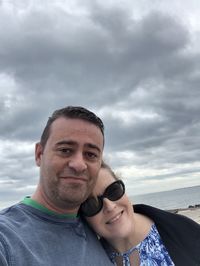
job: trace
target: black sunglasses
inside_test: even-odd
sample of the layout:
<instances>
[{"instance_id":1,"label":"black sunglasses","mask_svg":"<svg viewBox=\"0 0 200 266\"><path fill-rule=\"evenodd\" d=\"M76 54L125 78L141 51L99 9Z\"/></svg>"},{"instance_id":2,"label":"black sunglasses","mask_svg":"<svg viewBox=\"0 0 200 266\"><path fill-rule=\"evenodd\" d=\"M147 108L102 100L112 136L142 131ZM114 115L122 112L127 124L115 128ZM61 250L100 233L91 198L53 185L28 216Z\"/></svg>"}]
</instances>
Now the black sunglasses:
<instances>
[{"instance_id":1,"label":"black sunglasses","mask_svg":"<svg viewBox=\"0 0 200 266\"><path fill-rule=\"evenodd\" d=\"M100 212L102 210L103 206L103 199L106 198L112 201L116 201L118 200L124 195L125 191L125 187L124 183L120 180L118 180L114 182L107 187L104 192L103 195L95 197L91 197L81 204L80 211L84 216L89 217L93 216Z\"/></svg>"}]
</instances>

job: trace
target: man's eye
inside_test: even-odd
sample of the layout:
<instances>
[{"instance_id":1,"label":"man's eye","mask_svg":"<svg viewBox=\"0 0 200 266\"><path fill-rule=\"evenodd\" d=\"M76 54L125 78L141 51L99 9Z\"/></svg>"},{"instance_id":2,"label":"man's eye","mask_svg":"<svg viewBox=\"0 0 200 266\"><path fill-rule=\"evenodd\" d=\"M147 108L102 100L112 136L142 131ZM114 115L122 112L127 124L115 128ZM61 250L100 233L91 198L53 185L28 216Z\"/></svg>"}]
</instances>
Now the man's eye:
<instances>
[{"instance_id":1,"label":"man's eye","mask_svg":"<svg viewBox=\"0 0 200 266\"><path fill-rule=\"evenodd\" d=\"M97 154L96 154L92 152L87 152L86 155L87 158L92 159L96 159L98 157Z\"/></svg>"},{"instance_id":2,"label":"man's eye","mask_svg":"<svg viewBox=\"0 0 200 266\"><path fill-rule=\"evenodd\" d=\"M71 149L67 148L63 148L59 149L60 152L64 154L69 154L73 151Z\"/></svg>"}]
</instances>

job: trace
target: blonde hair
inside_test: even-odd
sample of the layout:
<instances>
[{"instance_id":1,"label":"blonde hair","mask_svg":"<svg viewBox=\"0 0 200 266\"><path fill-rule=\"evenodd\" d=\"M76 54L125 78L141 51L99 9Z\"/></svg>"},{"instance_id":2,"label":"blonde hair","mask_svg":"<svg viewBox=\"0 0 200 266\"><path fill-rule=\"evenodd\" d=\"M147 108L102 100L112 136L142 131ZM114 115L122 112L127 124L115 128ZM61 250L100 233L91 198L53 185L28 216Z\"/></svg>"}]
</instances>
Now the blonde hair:
<instances>
[{"instance_id":1,"label":"blonde hair","mask_svg":"<svg viewBox=\"0 0 200 266\"><path fill-rule=\"evenodd\" d=\"M101 168L104 169L108 170L109 172L115 180L119 180L119 178L111 168L110 166L103 161L102 160Z\"/></svg>"}]
</instances>

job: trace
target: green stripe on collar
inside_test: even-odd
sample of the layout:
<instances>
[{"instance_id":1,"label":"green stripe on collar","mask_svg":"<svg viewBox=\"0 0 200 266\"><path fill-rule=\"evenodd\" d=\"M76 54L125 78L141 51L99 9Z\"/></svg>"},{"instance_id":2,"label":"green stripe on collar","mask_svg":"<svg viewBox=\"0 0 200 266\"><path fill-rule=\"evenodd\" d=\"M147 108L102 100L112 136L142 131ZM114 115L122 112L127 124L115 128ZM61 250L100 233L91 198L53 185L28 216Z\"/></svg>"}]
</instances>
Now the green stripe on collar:
<instances>
[{"instance_id":1,"label":"green stripe on collar","mask_svg":"<svg viewBox=\"0 0 200 266\"><path fill-rule=\"evenodd\" d=\"M33 207L45 213L52 215L56 215L57 217L64 218L77 218L77 213L75 214L60 214L55 212L51 210L50 210L29 197L26 197L20 202L26 205L32 206Z\"/></svg>"}]
</instances>

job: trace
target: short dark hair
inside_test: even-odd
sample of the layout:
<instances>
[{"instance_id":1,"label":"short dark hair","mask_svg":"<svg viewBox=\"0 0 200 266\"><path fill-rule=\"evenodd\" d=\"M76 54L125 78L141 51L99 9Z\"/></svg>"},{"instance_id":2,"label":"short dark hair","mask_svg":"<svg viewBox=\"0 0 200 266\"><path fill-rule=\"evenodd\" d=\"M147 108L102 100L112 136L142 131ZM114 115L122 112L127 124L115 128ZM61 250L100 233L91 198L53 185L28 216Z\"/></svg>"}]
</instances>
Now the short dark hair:
<instances>
[{"instance_id":1,"label":"short dark hair","mask_svg":"<svg viewBox=\"0 0 200 266\"><path fill-rule=\"evenodd\" d=\"M77 119L81 119L89 122L95 125L101 130L103 136L104 138L104 125L101 119L98 117L92 112L83 107L79 106L68 106L54 111L52 115L49 118L41 136L40 143L42 146L44 148L49 137L50 133L51 124L57 119L61 117L68 118Z\"/></svg>"}]
</instances>

